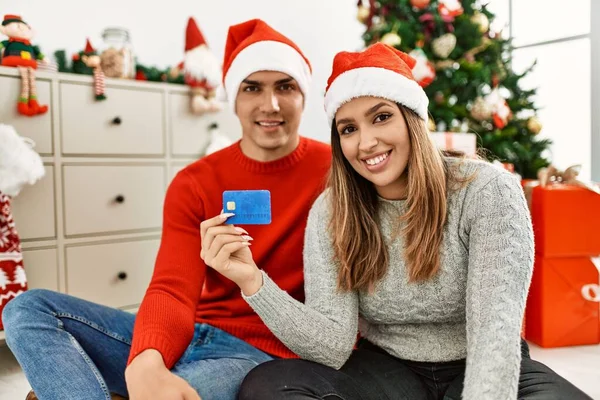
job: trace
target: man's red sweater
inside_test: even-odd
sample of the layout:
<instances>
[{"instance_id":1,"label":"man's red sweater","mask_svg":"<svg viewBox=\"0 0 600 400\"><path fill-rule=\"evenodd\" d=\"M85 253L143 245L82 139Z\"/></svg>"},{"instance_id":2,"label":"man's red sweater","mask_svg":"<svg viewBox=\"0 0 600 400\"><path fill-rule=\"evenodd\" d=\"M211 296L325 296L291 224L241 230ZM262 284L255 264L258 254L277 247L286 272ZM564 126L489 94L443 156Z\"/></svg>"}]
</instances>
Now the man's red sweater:
<instances>
[{"instance_id":1,"label":"man's red sweater","mask_svg":"<svg viewBox=\"0 0 600 400\"><path fill-rule=\"evenodd\" d=\"M300 301L304 301L302 252L304 235L309 209L323 189L330 165L331 151L328 145L302 137L296 150L286 157L270 162L258 162L247 157L242 153L239 142L192 164L180 172L171 183L165 197L162 238L153 276L136 318L129 362L145 349L156 349L161 353L168 369L172 368L182 355L193 337L195 323L206 323L223 330L272 355L280 357L296 357L269 330L243 299L237 285L204 264L200 257L201 244L199 226L202 221L217 215L222 211L222 192L226 190L266 189L271 192L272 224L244 227L254 239L251 248L254 260L281 288Z\"/></svg>"}]
</instances>

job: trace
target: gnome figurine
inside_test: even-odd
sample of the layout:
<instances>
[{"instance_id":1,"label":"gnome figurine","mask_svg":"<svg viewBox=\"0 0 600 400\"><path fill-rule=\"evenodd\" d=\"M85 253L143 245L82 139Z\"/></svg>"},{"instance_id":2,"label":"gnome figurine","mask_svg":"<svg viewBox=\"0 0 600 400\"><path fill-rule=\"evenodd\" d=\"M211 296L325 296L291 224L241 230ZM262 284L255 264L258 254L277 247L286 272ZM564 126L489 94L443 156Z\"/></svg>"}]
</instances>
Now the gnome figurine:
<instances>
[{"instance_id":1,"label":"gnome figurine","mask_svg":"<svg viewBox=\"0 0 600 400\"><path fill-rule=\"evenodd\" d=\"M221 70L219 61L216 57L210 50L203 36L194 19L190 17L188 21L186 32L185 55L184 61L170 71L171 76L176 76L183 71L185 83L190 87L191 103L191 109L194 114L201 115L208 112L215 112L221 110L221 104L216 98L216 90L220 83L221 77Z\"/></svg>"},{"instance_id":2,"label":"gnome figurine","mask_svg":"<svg viewBox=\"0 0 600 400\"><path fill-rule=\"evenodd\" d=\"M36 81L35 71L37 68L37 60L47 62L37 46L32 45L30 41L33 36L33 31L29 25L24 22L20 16L16 15L5 15L0 28L0 32L10 39L0 42L0 52L1 60L0 64L4 66L10 66L19 68L21 79L21 93L17 105L17 109L20 114L27 116L32 116L45 113L49 110L47 105L40 105L37 100Z\"/></svg>"}]
</instances>

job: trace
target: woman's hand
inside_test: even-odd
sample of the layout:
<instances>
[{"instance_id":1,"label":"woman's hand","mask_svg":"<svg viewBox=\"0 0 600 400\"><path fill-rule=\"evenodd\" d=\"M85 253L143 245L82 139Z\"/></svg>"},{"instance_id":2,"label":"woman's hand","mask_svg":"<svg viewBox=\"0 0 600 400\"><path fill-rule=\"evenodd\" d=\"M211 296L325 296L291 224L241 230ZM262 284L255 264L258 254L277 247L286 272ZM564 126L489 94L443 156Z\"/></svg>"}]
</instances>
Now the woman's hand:
<instances>
[{"instance_id":1,"label":"woman's hand","mask_svg":"<svg viewBox=\"0 0 600 400\"><path fill-rule=\"evenodd\" d=\"M262 274L254 262L249 247L252 239L244 229L230 225L224 225L225 221L234 214L221 214L217 216L202 222L200 226L201 234L201 257L205 264L212 268L237 284L245 295L249 296L257 292L262 286Z\"/></svg>"}]
</instances>

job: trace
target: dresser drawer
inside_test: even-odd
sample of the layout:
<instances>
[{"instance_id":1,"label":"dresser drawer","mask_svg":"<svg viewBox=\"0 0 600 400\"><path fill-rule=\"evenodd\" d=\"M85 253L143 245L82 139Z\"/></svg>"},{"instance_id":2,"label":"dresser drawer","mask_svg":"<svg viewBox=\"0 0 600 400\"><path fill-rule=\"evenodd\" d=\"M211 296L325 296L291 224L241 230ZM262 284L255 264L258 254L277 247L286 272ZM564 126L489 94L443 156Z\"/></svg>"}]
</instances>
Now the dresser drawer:
<instances>
[{"instance_id":1,"label":"dresser drawer","mask_svg":"<svg viewBox=\"0 0 600 400\"><path fill-rule=\"evenodd\" d=\"M56 237L55 220L54 169L52 166L45 166L46 175L32 186L27 185L13 201L12 206L13 215L19 235L22 240L33 239L46 239Z\"/></svg>"},{"instance_id":2,"label":"dresser drawer","mask_svg":"<svg viewBox=\"0 0 600 400\"><path fill-rule=\"evenodd\" d=\"M57 249L39 249L37 250L27 250L23 251L23 263L26 273L29 289L40 288L58 291L58 274L57 253Z\"/></svg>"},{"instance_id":3,"label":"dresser drawer","mask_svg":"<svg viewBox=\"0 0 600 400\"><path fill-rule=\"evenodd\" d=\"M66 247L67 285L67 293L91 301L113 307L125 307L135 305L140 303L151 279L155 260L160 241L156 239L116 243L70 246Z\"/></svg>"},{"instance_id":4,"label":"dresser drawer","mask_svg":"<svg viewBox=\"0 0 600 400\"><path fill-rule=\"evenodd\" d=\"M52 105L50 105L51 99L51 86L49 81L45 81L41 79L37 79L37 83L38 101L42 104L49 104L49 111L45 114L32 117L23 116L17 112L17 101L20 95L21 87L21 80L17 77L12 77L0 76L0 123L6 124L14 126L16 131L22 136L30 138L34 140L36 144L35 150L39 153L45 155L49 155L53 153L51 116L53 111Z\"/></svg>"},{"instance_id":5,"label":"dresser drawer","mask_svg":"<svg viewBox=\"0 0 600 400\"><path fill-rule=\"evenodd\" d=\"M241 136L241 127L238 119L232 112L227 109L217 113L210 113L200 116L195 115L190 113L189 96L184 94L171 93L169 98L170 110L170 131L172 139L172 155L200 157L204 152L210 141L210 134L208 129L211 123L216 122L219 126L219 131L236 142Z\"/></svg>"},{"instance_id":6,"label":"dresser drawer","mask_svg":"<svg viewBox=\"0 0 600 400\"><path fill-rule=\"evenodd\" d=\"M67 165L64 167L64 201L65 231L67 236L95 233L104 233L157 228L161 227L162 213L162 208L165 192L165 170L163 166L107 166Z\"/></svg>"},{"instance_id":7,"label":"dresser drawer","mask_svg":"<svg viewBox=\"0 0 600 400\"><path fill-rule=\"evenodd\" d=\"M161 92L145 90L123 89L106 87L107 100L97 102L94 98L92 85L60 83L62 152L67 155L164 155L164 130L163 97Z\"/></svg>"}]
</instances>

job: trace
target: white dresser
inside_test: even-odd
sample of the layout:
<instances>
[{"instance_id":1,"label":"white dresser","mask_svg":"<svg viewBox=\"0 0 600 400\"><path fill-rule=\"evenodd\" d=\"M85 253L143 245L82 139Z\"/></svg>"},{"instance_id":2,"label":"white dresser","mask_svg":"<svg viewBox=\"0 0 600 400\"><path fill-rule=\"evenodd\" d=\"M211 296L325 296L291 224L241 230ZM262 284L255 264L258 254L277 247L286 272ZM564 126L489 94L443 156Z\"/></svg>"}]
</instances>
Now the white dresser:
<instances>
[{"instance_id":1,"label":"white dresser","mask_svg":"<svg viewBox=\"0 0 600 400\"><path fill-rule=\"evenodd\" d=\"M228 111L199 117L189 114L187 88L179 85L106 79L106 101L95 102L91 76L38 72L38 96L40 104L50 104L49 112L42 116L26 117L16 114L16 101L21 87L17 69L0 67L0 123L13 125L21 135L33 139L46 167L46 176L34 186L27 187L13 200L13 212L24 250L24 263L30 287L53 289L99 303L124 309L137 309L150 280L159 243L164 194L171 179L179 170L202 155L209 139L207 129L212 122L218 122L220 131L235 140L240 137L241 130L237 119Z\"/></svg>"}]
</instances>

